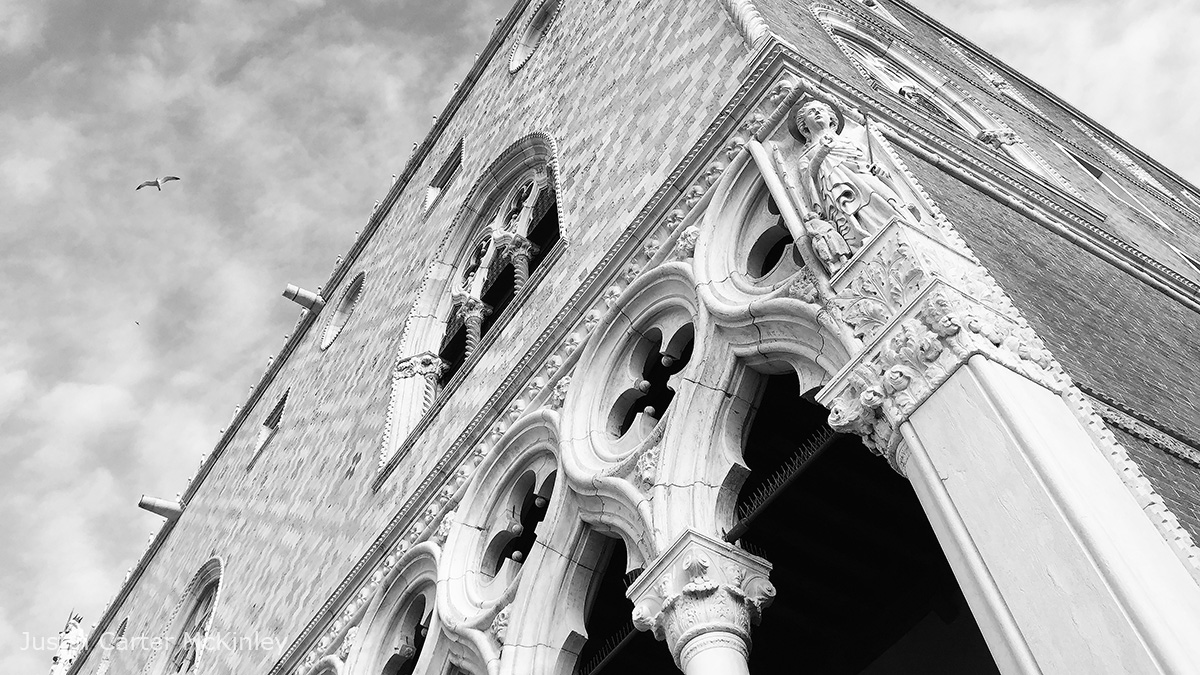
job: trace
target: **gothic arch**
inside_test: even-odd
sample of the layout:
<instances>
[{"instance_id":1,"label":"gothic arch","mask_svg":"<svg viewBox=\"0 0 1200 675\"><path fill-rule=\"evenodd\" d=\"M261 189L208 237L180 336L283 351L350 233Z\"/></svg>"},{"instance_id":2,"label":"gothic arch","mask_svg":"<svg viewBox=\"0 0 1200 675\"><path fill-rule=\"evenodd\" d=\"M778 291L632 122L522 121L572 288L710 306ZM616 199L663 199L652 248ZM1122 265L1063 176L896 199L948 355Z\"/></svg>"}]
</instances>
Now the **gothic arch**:
<instances>
[{"instance_id":1,"label":"gothic arch","mask_svg":"<svg viewBox=\"0 0 1200 675\"><path fill-rule=\"evenodd\" d=\"M432 661L434 650L422 646L422 642L437 635L434 624L435 595L439 554L436 544L424 543L415 546L402 556L380 588L386 589L374 595L358 627L358 636L347 657L346 670L349 675L378 675L385 672L386 667L399 665L393 660L407 661L416 657L418 669ZM421 629L427 630L427 636L420 636Z\"/></svg>"},{"instance_id":2,"label":"gothic arch","mask_svg":"<svg viewBox=\"0 0 1200 675\"><path fill-rule=\"evenodd\" d=\"M544 133L533 133L517 141L498 156L478 178L443 236L403 328L393 373L392 389L379 464L384 465L443 393L453 387L455 375L465 371L492 323L507 314L503 309L518 304L540 277L537 271L563 239L557 145L552 137Z\"/></svg>"},{"instance_id":3,"label":"gothic arch","mask_svg":"<svg viewBox=\"0 0 1200 675\"><path fill-rule=\"evenodd\" d=\"M555 536L555 524L562 516L565 490L559 480L557 413L541 409L516 421L500 438L473 475L454 514L438 573L438 612L442 626L456 646L457 657L481 672L495 673L509 618L509 607L520 585L532 575L525 573L525 565L537 566L548 548L558 550L546 540Z\"/></svg>"},{"instance_id":4,"label":"gothic arch","mask_svg":"<svg viewBox=\"0 0 1200 675\"><path fill-rule=\"evenodd\" d=\"M592 334L577 364L563 410L563 463L565 478L579 498L585 521L600 526L611 525L626 541L632 567L638 559L654 557L663 543L662 534L653 528L647 492L637 477L643 467L653 464L681 382L696 370L693 350L699 353L707 319L696 296L696 283L689 265L673 261L647 271L631 283L609 309Z\"/></svg>"},{"instance_id":5,"label":"gothic arch","mask_svg":"<svg viewBox=\"0 0 1200 675\"><path fill-rule=\"evenodd\" d=\"M141 673L194 673L204 656L203 639L211 630L223 579L224 562L220 557L214 557L205 562L194 575L184 590L161 634L163 644L154 654L143 669Z\"/></svg>"},{"instance_id":6,"label":"gothic arch","mask_svg":"<svg viewBox=\"0 0 1200 675\"><path fill-rule=\"evenodd\" d=\"M903 44L877 33L873 27L835 8L820 3L812 5L812 10L837 45L863 75L890 93L904 100L911 106L993 149L1029 171L1074 194L1074 190L1057 171L1019 137L1003 120L951 79L937 71Z\"/></svg>"}]
</instances>

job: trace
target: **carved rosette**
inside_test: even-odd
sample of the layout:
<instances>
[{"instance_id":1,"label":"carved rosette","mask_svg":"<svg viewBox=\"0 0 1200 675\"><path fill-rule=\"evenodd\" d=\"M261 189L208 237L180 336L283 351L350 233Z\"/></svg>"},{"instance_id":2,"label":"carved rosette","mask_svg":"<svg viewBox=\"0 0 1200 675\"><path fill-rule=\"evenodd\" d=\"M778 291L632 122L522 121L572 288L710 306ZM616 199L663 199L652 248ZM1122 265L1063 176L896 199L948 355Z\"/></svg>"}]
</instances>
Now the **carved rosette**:
<instances>
[{"instance_id":1,"label":"carved rosette","mask_svg":"<svg viewBox=\"0 0 1200 675\"><path fill-rule=\"evenodd\" d=\"M657 639L666 641L678 666L683 670L693 655L687 647L697 637L714 633L724 633L737 639L718 641L727 646L731 644L748 656L751 645L750 626L759 622L762 612L774 599L775 589L769 580L771 564L736 547L689 529L648 568L631 586L627 594L634 603L633 620L637 630L652 631ZM714 641L697 643L700 650Z\"/></svg>"}]
</instances>

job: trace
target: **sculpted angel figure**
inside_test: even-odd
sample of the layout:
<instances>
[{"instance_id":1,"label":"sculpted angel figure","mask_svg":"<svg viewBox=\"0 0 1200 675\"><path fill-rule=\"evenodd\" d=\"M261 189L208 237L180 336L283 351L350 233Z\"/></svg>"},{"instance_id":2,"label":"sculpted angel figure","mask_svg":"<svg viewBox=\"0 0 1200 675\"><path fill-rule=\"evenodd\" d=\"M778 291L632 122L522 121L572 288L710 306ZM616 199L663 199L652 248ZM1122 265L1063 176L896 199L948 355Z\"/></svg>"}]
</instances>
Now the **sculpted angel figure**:
<instances>
[{"instance_id":1,"label":"sculpted angel figure","mask_svg":"<svg viewBox=\"0 0 1200 675\"><path fill-rule=\"evenodd\" d=\"M797 108L791 121L793 133L806 144L799 160L801 172L810 176L811 202L817 211L834 224L851 249L858 250L864 242L894 219L909 220L913 219L886 170L870 161L868 154L858 142L841 135L843 120L833 107L821 100L810 100Z\"/></svg>"}]
</instances>

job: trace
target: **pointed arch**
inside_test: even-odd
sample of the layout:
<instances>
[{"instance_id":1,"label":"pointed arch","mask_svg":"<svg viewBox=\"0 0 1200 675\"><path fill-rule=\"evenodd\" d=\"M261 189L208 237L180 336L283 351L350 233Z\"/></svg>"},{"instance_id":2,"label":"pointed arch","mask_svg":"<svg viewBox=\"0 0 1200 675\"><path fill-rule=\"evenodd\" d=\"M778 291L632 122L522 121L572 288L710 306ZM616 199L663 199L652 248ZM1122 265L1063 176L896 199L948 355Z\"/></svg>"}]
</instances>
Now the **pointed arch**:
<instances>
[{"instance_id":1,"label":"pointed arch","mask_svg":"<svg viewBox=\"0 0 1200 675\"><path fill-rule=\"evenodd\" d=\"M549 134L537 132L517 140L492 161L474 183L452 222L448 225L405 323L393 371L391 399L380 455L380 467L387 463L421 421L431 414L471 368L477 354L482 352L531 292L562 247L564 239L557 143Z\"/></svg>"}]
</instances>

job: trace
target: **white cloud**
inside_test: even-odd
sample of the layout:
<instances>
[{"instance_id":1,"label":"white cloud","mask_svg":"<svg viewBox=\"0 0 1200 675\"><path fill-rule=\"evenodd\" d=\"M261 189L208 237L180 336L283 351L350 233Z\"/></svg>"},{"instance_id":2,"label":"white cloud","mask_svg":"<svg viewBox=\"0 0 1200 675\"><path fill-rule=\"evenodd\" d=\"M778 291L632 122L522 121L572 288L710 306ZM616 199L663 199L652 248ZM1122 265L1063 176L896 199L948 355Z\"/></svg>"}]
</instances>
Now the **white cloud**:
<instances>
[{"instance_id":1,"label":"white cloud","mask_svg":"<svg viewBox=\"0 0 1200 675\"><path fill-rule=\"evenodd\" d=\"M41 43L46 18L45 13L45 3L36 1L6 0L0 6L0 52L14 53L24 51Z\"/></svg>"},{"instance_id":2,"label":"white cloud","mask_svg":"<svg viewBox=\"0 0 1200 675\"><path fill-rule=\"evenodd\" d=\"M176 13L169 4L119 46L74 39L89 32L90 14L142 9L120 3L92 3L71 26L46 22L45 3L0 0L0 52L52 50L8 82L0 112L0 215L17 226L0 228L0 284L21 291L7 295L0 333L25 348L0 351L0 411L13 411L0 434L0 455L21 458L20 470L0 474L0 508L23 517L0 522L0 541L17 542L21 552L0 555L0 586L5 598L23 599L0 610L0 635L24 630L52 636L73 606L92 622L138 555L156 518L135 509L137 495L174 496L217 440L217 434L295 324L296 308L278 296L285 283L319 286L408 158L408 148L428 131L431 114L438 114L511 1L397 4L384 0L330 4L317 0L265 3L201 0ZM1072 1L1039 5L921 0L920 5L1091 114L1189 175L1200 175L1200 164L1187 151L1199 141L1187 123L1200 112L1187 82L1200 82L1200 55L1191 41L1196 10L1184 5L1139 2L1135 10ZM41 672L50 656L0 649L0 671ZM139 181L167 172L184 177L161 192L132 190Z\"/></svg>"}]
</instances>

